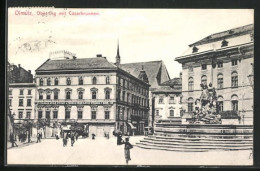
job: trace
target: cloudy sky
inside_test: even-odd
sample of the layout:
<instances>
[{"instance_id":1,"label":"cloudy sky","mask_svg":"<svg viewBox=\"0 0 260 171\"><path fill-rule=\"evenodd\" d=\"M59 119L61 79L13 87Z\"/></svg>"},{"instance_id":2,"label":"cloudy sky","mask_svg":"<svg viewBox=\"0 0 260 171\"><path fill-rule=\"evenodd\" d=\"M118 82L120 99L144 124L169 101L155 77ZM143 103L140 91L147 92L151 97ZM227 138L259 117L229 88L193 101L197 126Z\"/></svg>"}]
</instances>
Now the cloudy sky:
<instances>
[{"instance_id":1,"label":"cloudy sky","mask_svg":"<svg viewBox=\"0 0 260 171\"><path fill-rule=\"evenodd\" d=\"M209 10L201 9L70 9L40 8L9 8L8 13L8 59L10 63L19 64L27 70L31 69L33 73L41 64L49 58L49 52L60 50L66 50L76 54L77 58L85 58L94 57L98 54L102 54L111 62L115 62L117 43L119 39L121 62L126 63L148 61L163 60L167 68L171 78L177 77L181 69L181 65L173 59L182 55L188 47L188 45L197 41L211 34L253 23L254 14L253 10L245 9L213 9ZM70 11L74 13L76 12L95 13L99 15L69 15ZM50 12L46 15L37 15L45 12ZM59 15L59 12L66 12L66 15ZM29 12L33 15L21 15ZM56 16L52 15L56 12Z\"/></svg>"}]
</instances>

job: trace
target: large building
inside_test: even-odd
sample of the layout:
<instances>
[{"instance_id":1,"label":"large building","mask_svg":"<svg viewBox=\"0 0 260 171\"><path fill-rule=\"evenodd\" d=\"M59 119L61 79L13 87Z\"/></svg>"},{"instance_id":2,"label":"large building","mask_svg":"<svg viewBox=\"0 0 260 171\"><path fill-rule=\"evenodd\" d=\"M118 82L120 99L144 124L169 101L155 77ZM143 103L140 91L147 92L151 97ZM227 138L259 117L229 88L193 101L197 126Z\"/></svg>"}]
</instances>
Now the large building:
<instances>
[{"instance_id":1,"label":"large building","mask_svg":"<svg viewBox=\"0 0 260 171\"><path fill-rule=\"evenodd\" d=\"M160 87L152 91L152 100L154 108L153 110L155 111L153 116L152 117L152 122L154 125L154 121L158 121L163 120L171 121L177 120L181 122L182 106L181 102L182 96L181 94L182 90L182 85L181 77L179 78L175 78L170 80L163 83L162 82Z\"/></svg>"},{"instance_id":2,"label":"large building","mask_svg":"<svg viewBox=\"0 0 260 171\"><path fill-rule=\"evenodd\" d=\"M135 134L143 134L143 129L147 124L149 108L148 104L149 94L149 83L145 76L145 71L141 71L137 77L130 74L119 67L120 61L119 48L116 59L118 63L114 64L109 62L106 58L101 55L93 58L76 58L74 54L66 51L62 51L50 53L50 58L37 69L35 78L37 87L36 104L36 108L37 118L50 118L51 121L65 122L76 121L85 125L90 134L94 133L98 136L103 136L105 132L112 134L115 129L121 130L124 134L130 133Z\"/></svg>"},{"instance_id":3,"label":"large building","mask_svg":"<svg viewBox=\"0 0 260 171\"><path fill-rule=\"evenodd\" d=\"M253 71L254 51L254 27L252 24L237 28L236 28L207 36L207 37L190 45L186 52L181 56L177 57L175 60L182 64L182 82L183 108L186 113L191 113L194 109L194 104L195 100L200 98L201 90L200 84L203 83L211 84L216 90L218 98L218 103L219 105L218 112L229 111L237 112L242 118L243 124L252 124L253 118L253 83L250 83L250 79L249 77Z\"/></svg>"},{"instance_id":4,"label":"large building","mask_svg":"<svg viewBox=\"0 0 260 171\"><path fill-rule=\"evenodd\" d=\"M166 67L163 61L148 61L150 62L145 62L131 63L121 64L120 67L124 70L128 72L136 77L138 77L139 74L141 70L144 70L146 72L149 82L150 86L151 85L149 89L149 98L150 96L149 103L149 109L150 107L149 116L148 126L153 126L153 122L154 110L154 105L152 101L152 91L156 90L156 89L160 88L160 85L165 82L170 80L170 76L169 75Z\"/></svg>"},{"instance_id":5,"label":"large building","mask_svg":"<svg viewBox=\"0 0 260 171\"><path fill-rule=\"evenodd\" d=\"M32 83L33 81L33 75L31 74L31 70L26 70L22 67L21 66L19 63L18 66L13 64L9 64L9 62L7 66L8 68L8 82L11 83Z\"/></svg>"}]
</instances>

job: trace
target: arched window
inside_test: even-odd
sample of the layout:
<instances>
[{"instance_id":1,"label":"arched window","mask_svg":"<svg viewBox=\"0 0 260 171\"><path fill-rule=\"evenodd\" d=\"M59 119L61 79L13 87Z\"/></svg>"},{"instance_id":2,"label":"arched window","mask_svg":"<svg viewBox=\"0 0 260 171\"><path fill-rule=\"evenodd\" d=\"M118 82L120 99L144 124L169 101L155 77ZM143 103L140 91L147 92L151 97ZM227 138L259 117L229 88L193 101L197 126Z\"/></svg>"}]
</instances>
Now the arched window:
<instances>
[{"instance_id":1,"label":"arched window","mask_svg":"<svg viewBox=\"0 0 260 171\"><path fill-rule=\"evenodd\" d=\"M92 91L92 99L96 99L96 91Z\"/></svg>"},{"instance_id":2,"label":"arched window","mask_svg":"<svg viewBox=\"0 0 260 171\"><path fill-rule=\"evenodd\" d=\"M54 91L54 99L58 99L58 91Z\"/></svg>"},{"instance_id":3,"label":"arched window","mask_svg":"<svg viewBox=\"0 0 260 171\"><path fill-rule=\"evenodd\" d=\"M170 116L174 116L174 110L170 110Z\"/></svg>"},{"instance_id":4,"label":"arched window","mask_svg":"<svg viewBox=\"0 0 260 171\"><path fill-rule=\"evenodd\" d=\"M93 77L92 82L93 85L97 84L97 78L95 77Z\"/></svg>"},{"instance_id":5,"label":"arched window","mask_svg":"<svg viewBox=\"0 0 260 171\"><path fill-rule=\"evenodd\" d=\"M233 112L234 111L238 111L238 96L236 95L232 95L231 98L231 103Z\"/></svg>"},{"instance_id":6,"label":"arched window","mask_svg":"<svg viewBox=\"0 0 260 171\"><path fill-rule=\"evenodd\" d=\"M57 85L58 85L59 80L57 79L59 78L55 78L54 84Z\"/></svg>"},{"instance_id":7,"label":"arched window","mask_svg":"<svg viewBox=\"0 0 260 171\"><path fill-rule=\"evenodd\" d=\"M42 86L43 86L43 79L41 77L40 80L39 85Z\"/></svg>"},{"instance_id":8,"label":"arched window","mask_svg":"<svg viewBox=\"0 0 260 171\"><path fill-rule=\"evenodd\" d=\"M72 92L68 91L66 93L66 99L70 99L71 97L71 93Z\"/></svg>"},{"instance_id":9,"label":"arched window","mask_svg":"<svg viewBox=\"0 0 260 171\"><path fill-rule=\"evenodd\" d=\"M83 78L81 76L79 79L79 85L83 85Z\"/></svg>"},{"instance_id":10,"label":"arched window","mask_svg":"<svg viewBox=\"0 0 260 171\"><path fill-rule=\"evenodd\" d=\"M107 90L105 93L105 99L110 99L110 91Z\"/></svg>"},{"instance_id":11,"label":"arched window","mask_svg":"<svg viewBox=\"0 0 260 171\"><path fill-rule=\"evenodd\" d=\"M193 98L191 96L188 100L188 112L192 112L193 110Z\"/></svg>"},{"instance_id":12,"label":"arched window","mask_svg":"<svg viewBox=\"0 0 260 171\"><path fill-rule=\"evenodd\" d=\"M193 84L194 86L193 78L191 76L188 80L188 90L193 90Z\"/></svg>"},{"instance_id":13,"label":"arched window","mask_svg":"<svg viewBox=\"0 0 260 171\"><path fill-rule=\"evenodd\" d=\"M223 88L223 74L218 74L217 79L218 88L220 89Z\"/></svg>"},{"instance_id":14,"label":"arched window","mask_svg":"<svg viewBox=\"0 0 260 171\"><path fill-rule=\"evenodd\" d=\"M106 78L106 84L110 84L110 79L108 75Z\"/></svg>"},{"instance_id":15,"label":"arched window","mask_svg":"<svg viewBox=\"0 0 260 171\"><path fill-rule=\"evenodd\" d=\"M67 85L71 85L71 79L69 78L68 77L66 83L67 81Z\"/></svg>"},{"instance_id":16,"label":"arched window","mask_svg":"<svg viewBox=\"0 0 260 171\"><path fill-rule=\"evenodd\" d=\"M230 86L234 87L238 87L238 74L235 70L233 73L232 71L231 77L231 81L232 85Z\"/></svg>"},{"instance_id":17,"label":"arched window","mask_svg":"<svg viewBox=\"0 0 260 171\"><path fill-rule=\"evenodd\" d=\"M51 79L49 77L47 80L47 86L50 86L51 84Z\"/></svg>"},{"instance_id":18,"label":"arched window","mask_svg":"<svg viewBox=\"0 0 260 171\"><path fill-rule=\"evenodd\" d=\"M217 103L218 101L218 110L217 108L218 112L222 112L223 110L223 97L222 96L218 96Z\"/></svg>"},{"instance_id":19,"label":"arched window","mask_svg":"<svg viewBox=\"0 0 260 171\"><path fill-rule=\"evenodd\" d=\"M43 92L39 92L39 99L42 100L43 98Z\"/></svg>"},{"instance_id":20,"label":"arched window","mask_svg":"<svg viewBox=\"0 0 260 171\"><path fill-rule=\"evenodd\" d=\"M81 90L78 95L79 100L80 99L83 99L83 92Z\"/></svg>"},{"instance_id":21,"label":"arched window","mask_svg":"<svg viewBox=\"0 0 260 171\"><path fill-rule=\"evenodd\" d=\"M201 82L203 85L207 85L207 76L203 75L201 78Z\"/></svg>"}]
</instances>

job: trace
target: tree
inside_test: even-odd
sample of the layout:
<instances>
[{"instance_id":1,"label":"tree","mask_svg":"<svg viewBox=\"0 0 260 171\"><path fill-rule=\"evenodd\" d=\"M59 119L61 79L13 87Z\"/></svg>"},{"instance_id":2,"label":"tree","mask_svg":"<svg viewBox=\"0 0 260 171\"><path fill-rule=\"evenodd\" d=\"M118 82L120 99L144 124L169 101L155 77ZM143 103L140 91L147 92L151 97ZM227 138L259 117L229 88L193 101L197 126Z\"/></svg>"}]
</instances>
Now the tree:
<instances>
[{"instance_id":1,"label":"tree","mask_svg":"<svg viewBox=\"0 0 260 171\"><path fill-rule=\"evenodd\" d=\"M35 128L35 122L34 124L33 120L28 119L24 120L24 122L22 124L23 129L24 128L27 133L28 131L28 143L32 142L31 141L31 130L34 126Z\"/></svg>"}]
</instances>

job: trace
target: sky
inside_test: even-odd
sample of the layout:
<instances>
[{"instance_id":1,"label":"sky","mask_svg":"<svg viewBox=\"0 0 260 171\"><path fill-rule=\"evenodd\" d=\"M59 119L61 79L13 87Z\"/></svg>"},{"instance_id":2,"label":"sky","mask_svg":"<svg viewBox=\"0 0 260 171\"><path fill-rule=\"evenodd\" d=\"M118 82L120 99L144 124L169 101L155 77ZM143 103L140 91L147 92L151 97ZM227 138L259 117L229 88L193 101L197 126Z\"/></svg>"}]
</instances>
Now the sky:
<instances>
[{"instance_id":1,"label":"sky","mask_svg":"<svg viewBox=\"0 0 260 171\"><path fill-rule=\"evenodd\" d=\"M129 63L162 60L165 64L171 78L178 77L181 70L181 64L173 60L181 55L187 50L188 45L204 38L211 34L254 23L254 11L250 9L89 9L85 8L79 9L35 8L8 8L8 61L16 65L21 64L21 66L27 70L31 70L34 75L35 70L49 58L49 53L54 51L65 50L76 54L77 58L88 58L95 57L97 53L106 57L109 61L114 63L117 51L117 44L119 40L121 63ZM74 15L81 12L89 15ZM61 15L62 12L66 12L66 15Z\"/></svg>"}]
</instances>

